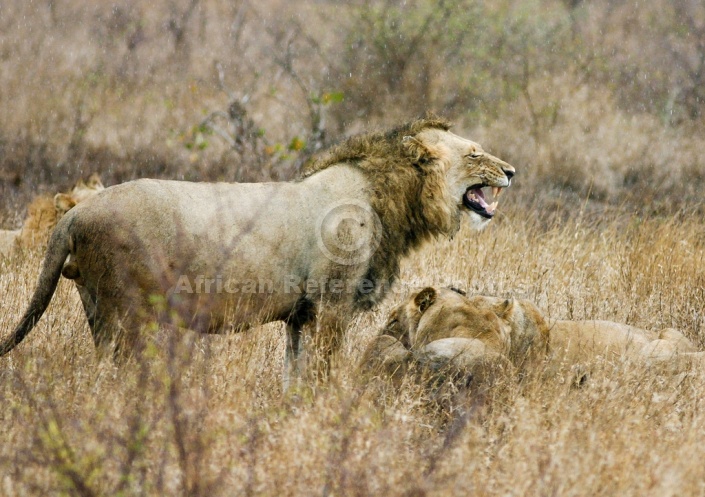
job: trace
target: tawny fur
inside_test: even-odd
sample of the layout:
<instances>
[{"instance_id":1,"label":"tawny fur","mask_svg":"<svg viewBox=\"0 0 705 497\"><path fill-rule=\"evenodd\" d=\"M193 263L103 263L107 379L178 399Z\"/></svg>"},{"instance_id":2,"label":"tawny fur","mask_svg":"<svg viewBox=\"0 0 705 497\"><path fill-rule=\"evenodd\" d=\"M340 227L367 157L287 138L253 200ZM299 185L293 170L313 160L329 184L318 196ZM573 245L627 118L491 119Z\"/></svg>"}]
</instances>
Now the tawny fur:
<instances>
[{"instance_id":1,"label":"tawny fur","mask_svg":"<svg viewBox=\"0 0 705 497\"><path fill-rule=\"evenodd\" d=\"M399 372L407 370L409 362L417 362L424 368L437 371L449 368L471 374L476 378L484 376L488 370L508 362L521 371L535 367L544 356L548 345L548 328L542 321L535 326L513 327L513 323L528 322L520 305L515 301L501 301L488 305L453 289L427 287L413 294L391 311L387 323L379 336L375 337L364 353L361 366L366 371ZM405 356L402 349L408 351Z\"/></svg>"},{"instance_id":2,"label":"tawny fur","mask_svg":"<svg viewBox=\"0 0 705 497\"><path fill-rule=\"evenodd\" d=\"M432 348L436 370L439 364L457 369L473 369L475 362L496 362L498 354L506 354L512 363L527 368L536 368L547 358L546 371L551 375L566 367L570 371L580 371L581 377L596 360L628 361L650 366L657 366L675 372L682 372L695 365L705 366L705 353L699 351L680 331L670 328L655 332L609 321L578 321L558 320L549 322L531 301L482 296L466 297L448 289L429 287L411 296L391 312L387 324L379 336L374 338L365 352L361 363L364 368L382 372L398 381L399 375L407 369L410 361L415 360L424 364L429 362L427 349ZM485 349L469 341L469 337L485 344ZM488 318L488 311L496 320Z\"/></svg>"},{"instance_id":3,"label":"tawny fur","mask_svg":"<svg viewBox=\"0 0 705 497\"><path fill-rule=\"evenodd\" d=\"M387 282L387 286L399 276L399 259L426 240L439 236L453 237L460 225L459 192L450 192L448 181L452 158L459 153L441 139L450 130L450 123L440 119L420 119L387 132L375 132L355 136L334 147L304 168L303 176L308 177L327 168L342 164L348 164L362 171L370 184L370 204L380 218L385 235L370 264L369 278ZM488 184L495 184L505 178L504 171L513 171L512 167L489 154L483 153L477 164ZM477 152L483 152L479 144L475 144ZM475 221L477 230L483 226Z\"/></svg>"}]
</instances>

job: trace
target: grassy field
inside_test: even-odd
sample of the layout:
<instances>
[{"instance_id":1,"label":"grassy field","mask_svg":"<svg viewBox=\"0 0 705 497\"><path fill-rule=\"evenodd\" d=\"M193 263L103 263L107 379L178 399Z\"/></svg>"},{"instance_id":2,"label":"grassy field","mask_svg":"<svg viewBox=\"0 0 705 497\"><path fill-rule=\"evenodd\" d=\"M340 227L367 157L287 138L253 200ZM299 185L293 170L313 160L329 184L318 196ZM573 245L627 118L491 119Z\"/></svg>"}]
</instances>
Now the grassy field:
<instances>
[{"instance_id":1,"label":"grassy field","mask_svg":"<svg viewBox=\"0 0 705 497\"><path fill-rule=\"evenodd\" d=\"M474 293L531 299L551 318L612 320L654 330L675 326L705 351L705 136L705 4L691 0L653 0L649 2L526 0L415 0L309 1L132 0L119 5L111 1L51 0L0 4L0 229L18 229L35 194L67 191L76 180L97 170L107 186L142 177L205 181L289 180L315 151L355 132L392 126L431 110L457 123L454 129L518 169L490 227L480 234L464 230L452 241L438 240L404 262L398 293L352 323L332 382L296 396L281 395L285 332L277 323L237 335L206 337L160 331L143 354L122 367L97 359L79 298L71 283L63 279L46 314L24 342L0 363L0 495L405 495L626 495L705 495L705 371L669 376L635 365L599 362L586 385L574 387L571 372L521 379L508 373L489 388L441 400L409 381L400 388L359 379L356 366L370 338L379 331L391 306L409 289L424 285L453 285ZM43 253L39 250L0 259L0 336L7 336L18 322L34 288Z\"/></svg>"},{"instance_id":2,"label":"grassy field","mask_svg":"<svg viewBox=\"0 0 705 497\"><path fill-rule=\"evenodd\" d=\"M373 312L360 316L349 329L334 383L295 399L283 396L280 388L284 337L282 326L273 324L234 336L207 337L161 332L143 357L121 368L97 359L76 291L64 279L46 315L24 343L3 360L0 375L2 435L0 489L4 495L70 494L87 495L233 495L461 495L696 495L704 493L705 417L702 395L705 378L700 370L675 377L620 363L601 363L586 386L572 387L568 371L556 377L521 381L507 374L491 388L440 406L426 391L410 383L397 390L380 383L360 383L355 368L369 338L378 331L394 298ZM479 234L464 231L452 242L438 241L405 263L400 289L428 284L455 284L476 293L530 298L552 317L609 319L652 329L673 325L701 346L705 345L705 224L686 214L666 219L646 219L621 211L589 215L577 211L558 224L508 195L504 213L490 228ZM28 300L39 265L38 254L1 262L2 334L8 334Z\"/></svg>"}]
</instances>

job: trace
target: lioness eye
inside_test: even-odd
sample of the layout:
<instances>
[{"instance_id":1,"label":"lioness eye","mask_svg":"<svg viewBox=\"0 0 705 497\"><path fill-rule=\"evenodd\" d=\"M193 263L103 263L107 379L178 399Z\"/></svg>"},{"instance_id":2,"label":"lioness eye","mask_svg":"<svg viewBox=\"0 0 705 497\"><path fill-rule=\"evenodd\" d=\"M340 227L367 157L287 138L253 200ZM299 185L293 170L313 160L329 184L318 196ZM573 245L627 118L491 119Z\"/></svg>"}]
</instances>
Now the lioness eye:
<instances>
[{"instance_id":1,"label":"lioness eye","mask_svg":"<svg viewBox=\"0 0 705 497\"><path fill-rule=\"evenodd\" d=\"M480 158L482 155L482 153L481 153L476 152L469 155L470 158L475 159Z\"/></svg>"}]
</instances>

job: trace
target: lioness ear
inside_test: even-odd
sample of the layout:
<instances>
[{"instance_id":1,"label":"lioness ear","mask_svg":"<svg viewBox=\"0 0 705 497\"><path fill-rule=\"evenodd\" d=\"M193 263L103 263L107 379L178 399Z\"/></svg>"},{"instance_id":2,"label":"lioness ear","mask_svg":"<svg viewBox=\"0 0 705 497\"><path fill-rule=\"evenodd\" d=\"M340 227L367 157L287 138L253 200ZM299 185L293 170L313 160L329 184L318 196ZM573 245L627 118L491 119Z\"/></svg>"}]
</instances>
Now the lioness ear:
<instances>
[{"instance_id":1,"label":"lioness ear","mask_svg":"<svg viewBox=\"0 0 705 497\"><path fill-rule=\"evenodd\" d=\"M496 314L501 318L503 318L511 312L515 304L515 299L507 299L502 303L497 306Z\"/></svg>"},{"instance_id":2,"label":"lioness ear","mask_svg":"<svg viewBox=\"0 0 705 497\"><path fill-rule=\"evenodd\" d=\"M93 173L88 179L86 186L92 189L104 189L104 187L100 179L100 177L97 173Z\"/></svg>"},{"instance_id":3,"label":"lioness ear","mask_svg":"<svg viewBox=\"0 0 705 497\"><path fill-rule=\"evenodd\" d=\"M57 213L63 214L67 212L76 205L75 200L69 195L62 193L57 193L54 198L54 205Z\"/></svg>"},{"instance_id":4,"label":"lioness ear","mask_svg":"<svg viewBox=\"0 0 705 497\"><path fill-rule=\"evenodd\" d=\"M425 312L425 310L435 302L437 295L435 289L431 287L427 287L417 294L414 300L415 305L416 305L421 313Z\"/></svg>"}]
</instances>

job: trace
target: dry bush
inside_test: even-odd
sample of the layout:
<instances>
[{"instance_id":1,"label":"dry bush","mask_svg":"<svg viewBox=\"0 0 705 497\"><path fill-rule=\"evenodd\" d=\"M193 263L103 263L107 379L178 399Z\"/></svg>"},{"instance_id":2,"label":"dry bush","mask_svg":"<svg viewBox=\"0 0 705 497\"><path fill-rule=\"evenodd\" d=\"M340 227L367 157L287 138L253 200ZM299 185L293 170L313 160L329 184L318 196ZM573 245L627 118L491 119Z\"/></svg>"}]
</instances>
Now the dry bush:
<instances>
[{"instance_id":1,"label":"dry bush","mask_svg":"<svg viewBox=\"0 0 705 497\"><path fill-rule=\"evenodd\" d=\"M298 156L314 151L326 140L322 135L325 108L341 98L320 81L320 68L325 64L320 47L309 33L302 31L300 16L316 16L314 8L272 1L261 7L245 0L226 4L209 0L130 2L119 6L104 1L87 4L70 0L34 4L19 3L2 7L4 28L0 34L0 83L5 90L0 96L0 170L3 192L19 189L28 197L37 184L52 183L100 168L107 184L144 176L220 180L260 180L292 176ZM246 116L257 126L255 132L264 136L268 146L255 157L243 157L225 140L200 125L213 110L227 113L234 103L245 103ZM273 24L268 17L274 11L281 15Z\"/></svg>"},{"instance_id":2,"label":"dry bush","mask_svg":"<svg viewBox=\"0 0 705 497\"><path fill-rule=\"evenodd\" d=\"M703 212L703 203L699 191L703 183L705 163L699 150L704 145L699 135L686 128L679 130L663 126L652 114L629 114L620 109L615 97L607 90L580 83L575 76L565 75L538 80L528 86L526 105L518 106L502 119L475 129L474 138L490 150L502 149L502 156L511 163L524 165L526 176L517 182L520 188L550 196L572 197L575 209L586 197L613 206L626 205L647 215L673 213L680 210Z\"/></svg>"}]
</instances>

